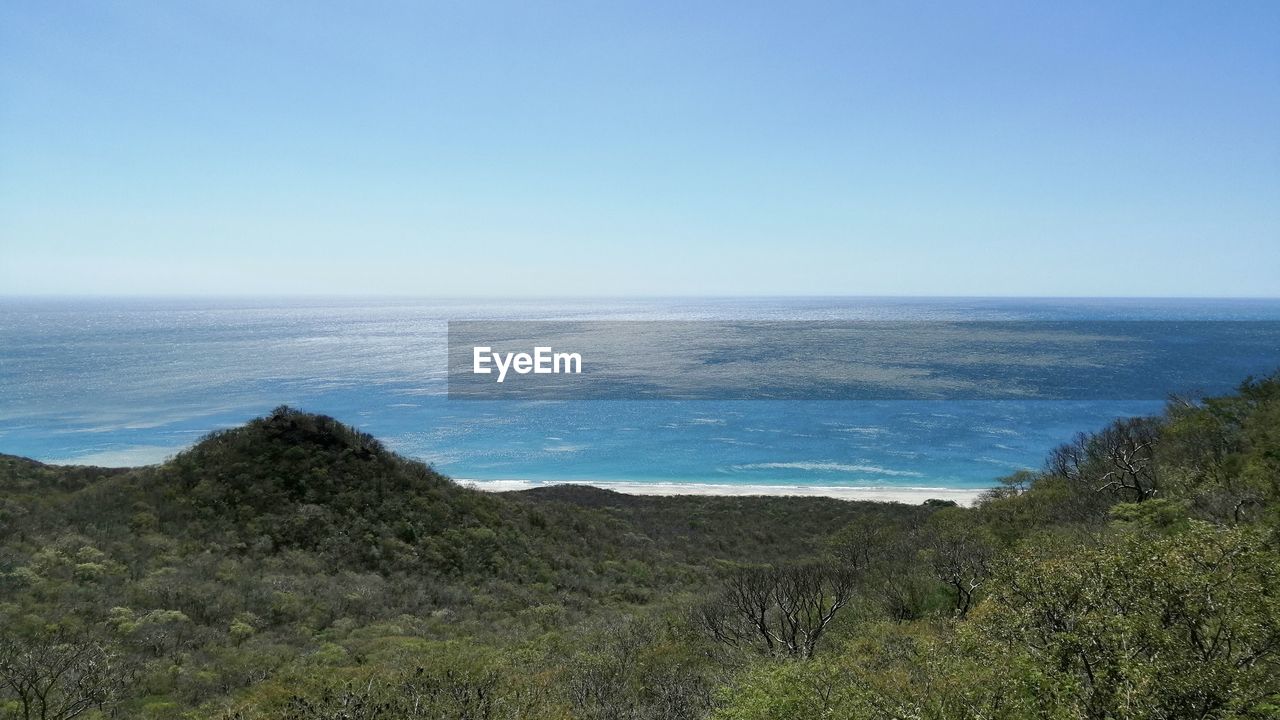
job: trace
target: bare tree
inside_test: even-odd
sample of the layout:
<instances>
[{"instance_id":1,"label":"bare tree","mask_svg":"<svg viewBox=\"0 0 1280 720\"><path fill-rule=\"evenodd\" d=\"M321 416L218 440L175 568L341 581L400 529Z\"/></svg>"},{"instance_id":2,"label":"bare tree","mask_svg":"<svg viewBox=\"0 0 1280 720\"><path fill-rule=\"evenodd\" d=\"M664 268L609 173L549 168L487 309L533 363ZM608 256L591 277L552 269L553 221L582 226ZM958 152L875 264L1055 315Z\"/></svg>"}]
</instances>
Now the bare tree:
<instances>
[{"instance_id":1,"label":"bare tree","mask_svg":"<svg viewBox=\"0 0 1280 720\"><path fill-rule=\"evenodd\" d=\"M1156 449L1160 432L1159 420L1151 418L1130 418L1116 420L1098 433L1077 435L1070 443L1060 446L1051 452L1048 462L1048 472L1097 492L1110 494L1127 501L1140 502L1156 496L1160 490L1156 461Z\"/></svg>"},{"instance_id":2,"label":"bare tree","mask_svg":"<svg viewBox=\"0 0 1280 720\"><path fill-rule=\"evenodd\" d=\"M898 623L922 617L931 582L917 569L919 551L924 542L922 535L924 531L923 517L902 526L885 517L851 523L838 533L832 542L832 552L838 562L855 577L863 592L880 603L887 614Z\"/></svg>"},{"instance_id":3,"label":"bare tree","mask_svg":"<svg viewBox=\"0 0 1280 720\"><path fill-rule=\"evenodd\" d=\"M22 720L70 720L96 708L107 708L116 702L127 685L127 675L121 669L114 654L96 641L53 634L30 641L11 636L0 636L0 689L16 700Z\"/></svg>"},{"instance_id":4,"label":"bare tree","mask_svg":"<svg viewBox=\"0 0 1280 720\"><path fill-rule=\"evenodd\" d=\"M1073 483L1078 484L1083 482L1088 462L1088 456L1087 449L1092 437L1087 433L1080 432L1076 434L1070 442L1061 445L1051 450L1046 462L1048 473L1065 479Z\"/></svg>"},{"instance_id":5,"label":"bare tree","mask_svg":"<svg viewBox=\"0 0 1280 720\"><path fill-rule=\"evenodd\" d=\"M315 698L296 695L290 698L286 709L282 714L283 720L376 720L387 717L393 709L391 703L382 696L381 690L372 679L363 685L348 683L344 686L323 688ZM243 713L229 716L228 720L243 720Z\"/></svg>"},{"instance_id":6,"label":"bare tree","mask_svg":"<svg viewBox=\"0 0 1280 720\"><path fill-rule=\"evenodd\" d=\"M925 534L925 551L935 577L952 588L955 593L955 614L964 617L974 604L976 594L991 573L991 567L996 554L996 546L989 536L963 516L957 515L952 511L943 511L934 518L930 531Z\"/></svg>"},{"instance_id":7,"label":"bare tree","mask_svg":"<svg viewBox=\"0 0 1280 720\"><path fill-rule=\"evenodd\" d=\"M695 617L696 623L716 641L735 646L754 646L766 655L805 658L813 656L822 637L836 616L852 598L855 585L853 573L844 568L828 564L808 564L777 568L772 567L744 570L733 575L718 598L700 608Z\"/></svg>"}]
</instances>

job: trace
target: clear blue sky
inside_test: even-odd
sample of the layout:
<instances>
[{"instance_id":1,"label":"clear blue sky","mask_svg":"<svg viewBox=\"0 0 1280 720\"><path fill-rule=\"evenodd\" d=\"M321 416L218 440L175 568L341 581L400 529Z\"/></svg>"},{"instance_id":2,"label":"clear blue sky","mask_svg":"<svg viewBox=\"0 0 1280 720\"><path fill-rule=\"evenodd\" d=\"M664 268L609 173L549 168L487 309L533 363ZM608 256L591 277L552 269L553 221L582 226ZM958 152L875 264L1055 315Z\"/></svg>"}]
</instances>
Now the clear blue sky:
<instances>
[{"instance_id":1,"label":"clear blue sky","mask_svg":"<svg viewBox=\"0 0 1280 720\"><path fill-rule=\"evenodd\" d=\"M1280 2L676 2L140 2L6 0L0 14L0 293L362 293L471 295L766 294L1280 296Z\"/></svg>"}]
</instances>

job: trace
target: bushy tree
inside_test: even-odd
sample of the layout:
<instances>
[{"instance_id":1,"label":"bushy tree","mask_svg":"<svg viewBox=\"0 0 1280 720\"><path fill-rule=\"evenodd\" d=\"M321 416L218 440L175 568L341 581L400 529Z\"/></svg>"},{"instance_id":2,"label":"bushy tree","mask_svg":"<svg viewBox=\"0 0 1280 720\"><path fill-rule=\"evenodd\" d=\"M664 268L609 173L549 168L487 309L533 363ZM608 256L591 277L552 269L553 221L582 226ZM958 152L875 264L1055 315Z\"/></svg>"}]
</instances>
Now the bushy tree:
<instances>
[{"instance_id":1,"label":"bushy tree","mask_svg":"<svg viewBox=\"0 0 1280 720\"><path fill-rule=\"evenodd\" d=\"M977 638L1002 643L1010 653L1027 653L1051 681L1071 698L1081 718L1117 718L1254 717L1275 702L1280 691L1280 566L1261 532L1251 528L1226 529L1195 522L1186 531L1163 535L1142 531L1123 532L1095 547L1062 548L1050 543L1013 559L992 584L992 593L967 631Z\"/></svg>"}]
</instances>

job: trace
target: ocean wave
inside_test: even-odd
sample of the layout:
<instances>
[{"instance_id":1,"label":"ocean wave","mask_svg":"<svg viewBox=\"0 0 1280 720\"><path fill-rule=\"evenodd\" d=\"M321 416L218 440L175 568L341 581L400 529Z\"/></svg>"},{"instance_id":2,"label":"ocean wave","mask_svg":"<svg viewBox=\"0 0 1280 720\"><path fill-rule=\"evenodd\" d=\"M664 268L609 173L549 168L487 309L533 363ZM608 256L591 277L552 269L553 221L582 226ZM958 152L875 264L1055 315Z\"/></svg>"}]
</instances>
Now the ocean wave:
<instances>
[{"instance_id":1,"label":"ocean wave","mask_svg":"<svg viewBox=\"0 0 1280 720\"><path fill-rule=\"evenodd\" d=\"M797 461L795 462L770 462L736 465L731 468L740 471L765 470L797 470L811 472L861 473L897 477L923 477L920 472L891 469L873 465L851 464L823 461Z\"/></svg>"}]
</instances>

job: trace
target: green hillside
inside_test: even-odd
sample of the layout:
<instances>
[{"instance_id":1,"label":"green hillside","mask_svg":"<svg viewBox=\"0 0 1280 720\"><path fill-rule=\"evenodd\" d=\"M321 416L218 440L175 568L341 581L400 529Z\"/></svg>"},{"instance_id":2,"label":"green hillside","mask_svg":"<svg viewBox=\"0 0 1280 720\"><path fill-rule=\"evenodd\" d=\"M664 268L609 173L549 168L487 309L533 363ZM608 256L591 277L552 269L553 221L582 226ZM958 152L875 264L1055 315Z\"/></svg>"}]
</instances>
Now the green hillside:
<instances>
[{"instance_id":1,"label":"green hillside","mask_svg":"<svg viewBox=\"0 0 1280 720\"><path fill-rule=\"evenodd\" d=\"M218 432L161 466L124 470L58 467L0 455L0 718L283 718L303 720L381 718L733 718L1263 718L1280 714L1280 378L1246 383L1231 397L1172 403L1162 417L1125 420L1069 440L1037 472L1012 475L973 508L862 503L818 498L640 497L572 485L499 495L466 489L337 421L284 408L239 428Z\"/></svg>"}]
</instances>

